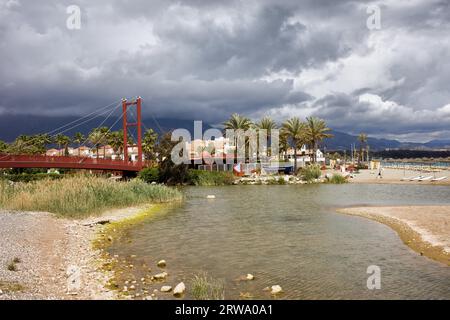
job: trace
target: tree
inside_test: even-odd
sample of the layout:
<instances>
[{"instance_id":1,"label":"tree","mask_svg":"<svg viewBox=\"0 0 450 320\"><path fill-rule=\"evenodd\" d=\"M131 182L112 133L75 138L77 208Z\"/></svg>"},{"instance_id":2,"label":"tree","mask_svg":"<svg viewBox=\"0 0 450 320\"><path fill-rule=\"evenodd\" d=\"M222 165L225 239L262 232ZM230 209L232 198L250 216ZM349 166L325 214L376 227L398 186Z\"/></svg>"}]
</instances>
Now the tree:
<instances>
[{"instance_id":1,"label":"tree","mask_svg":"<svg viewBox=\"0 0 450 320\"><path fill-rule=\"evenodd\" d=\"M269 156L271 156L271 152L268 147L269 147L270 137L272 130L277 129L277 125L276 122L269 117L265 116L267 117L262 118L260 121L255 124L256 128L266 130L267 134L266 138L267 154Z\"/></svg>"},{"instance_id":2,"label":"tree","mask_svg":"<svg viewBox=\"0 0 450 320\"><path fill-rule=\"evenodd\" d=\"M78 155L79 157L81 152L80 147L81 149L81 145L85 140L85 136L80 132L76 132L74 136L72 140L72 141L78 145Z\"/></svg>"},{"instance_id":3,"label":"tree","mask_svg":"<svg viewBox=\"0 0 450 320\"><path fill-rule=\"evenodd\" d=\"M325 121L321 119L314 117L307 117L306 120L306 128L305 132L306 136L306 139L312 148L313 154L313 162L315 163L317 160L317 151L318 145L323 139L333 137L333 135L327 132L331 131L331 129L327 127Z\"/></svg>"},{"instance_id":4,"label":"tree","mask_svg":"<svg viewBox=\"0 0 450 320\"><path fill-rule=\"evenodd\" d=\"M108 137L108 143L112 148L115 154L119 154L119 156L123 153L124 143L123 144L124 135L123 130L118 130L120 131L116 131L110 132L110 133Z\"/></svg>"},{"instance_id":5,"label":"tree","mask_svg":"<svg viewBox=\"0 0 450 320\"><path fill-rule=\"evenodd\" d=\"M171 141L171 131L162 136L157 145L155 149L158 155L160 165L159 176L160 181L169 184L180 184L186 181L188 171L188 166L184 164L180 164L176 165L171 158L171 153L173 148L178 142Z\"/></svg>"},{"instance_id":6,"label":"tree","mask_svg":"<svg viewBox=\"0 0 450 320\"><path fill-rule=\"evenodd\" d=\"M8 148L8 144L5 142L1 140L0 141L0 153L7 153Z\"/></svg>"},{"instance_id":7,"label":"tree","mask_svg":"<svg viewBox=\"0 0 450 320\"><path fill-rule=\"evenodd\" d=\"M244 116L242 116L234 112L228 120L223 123L224 128L225 130L229 129L234 130L241 130L245 131L251 128L252 126L252 121L248 118ZM234 142L235 148L234 157L237 162L237 144L238 138L236 135L234 138ZM247 150L248 139L246 139L245 146Z\"/></svg>"},{"instance_id":8,"label":"tree","mask_svg":"<svg viewBox=\"0 0 450 320\"><path fill-rule=\"evenodd\" d=\"M58 144L59 150L59 154L61 157L62 153L61 151L62 149L63 146L65 150L65 155L68 155L68 151L67 149L68 145L70 142L70 138L67 136L62 134L58 134L55 138L55 142Z\"/></svg>"},{"instance_id":9,"label":"tree","mask_svg":"<svg viewBox=\"0 0 450 320\"><path fill-rule=\"evenodd\" d=\"M297 117L293 117L284 122L281 129L282 133L286 138L286 139L291 141L294 152L294 172L297 173L297 149L300 144L304 142L305 136L305 124Z\"/></svg>"},{"instance_id":10,"label":"tree","mask_svg":"<svg viewBox=\"0 0 450 320\"><path fill-rule=\"evenodd\" d=\"M358 135L359 147L359 153L358 160L358 164L359 166L362 160L363 162L363 148L367 143L368 135L362 132Z\"/></svg>"},{"instance_id":11,"label":"tree","mask_svg":"<svg viewBox=\"0 0 450 320\"><path fill-rule=\"evenodd\" d=\"M88 138L89 141L93 146L96 150L96 157L98 160L99 154L99 148L102 142L103 134L96 128L89 133Z\"/></svg>"},{"instance_id":12,"label":"tree","mask_svg":"<svg viewBox=\"0 0 450 320\"><path fill-rule=\"evenodd\" d=\"M147 130L146 130L143 137L142 146L143 153L146 159L151 160L155 160L156 158L156 144L158 140L158 135L153 129L149 129Z\"/></svg>"}]
</instances>

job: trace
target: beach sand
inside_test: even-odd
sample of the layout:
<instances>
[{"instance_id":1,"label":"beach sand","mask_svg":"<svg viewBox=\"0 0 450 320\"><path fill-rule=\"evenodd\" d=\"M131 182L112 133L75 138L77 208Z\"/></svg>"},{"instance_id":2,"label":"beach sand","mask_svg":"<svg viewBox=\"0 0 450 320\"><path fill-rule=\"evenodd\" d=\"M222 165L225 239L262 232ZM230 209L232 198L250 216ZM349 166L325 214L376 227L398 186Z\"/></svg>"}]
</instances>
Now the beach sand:
<instances>
[{"instance_id":1,"label":"beach sand","mask_svg":"<svg viewBox=\"0 0 450 320\"><path fill-rule=\"evenodd\" d=\"M337 212L365 217L385 224L395 230L403 241L407 245L420 254L450 266L450 206L397 206L393 207L359 207L340 209Z\"/></svg>"},{"instance_id":2,"label":"beach sand","mask_svg":"<svg viewBox=\"0 0 450 320\"><path fill-rule=\"evenodd\" d=\"M360 170L359 173L355 173L353 178L349 179L349 182L354 183L365 183L388 184L407 184L430 185L450 185L450 171L446 170L442 170L438 172L423 172L411 170L394 169L390 168L384 168L382 171L382 179L378 178L378 170ZM424 176L432 176L437 178L446 176L447 179L440 181L419 181L401 180L405 178L417 177L421 175Z\"/></svg>"}]
</instances>

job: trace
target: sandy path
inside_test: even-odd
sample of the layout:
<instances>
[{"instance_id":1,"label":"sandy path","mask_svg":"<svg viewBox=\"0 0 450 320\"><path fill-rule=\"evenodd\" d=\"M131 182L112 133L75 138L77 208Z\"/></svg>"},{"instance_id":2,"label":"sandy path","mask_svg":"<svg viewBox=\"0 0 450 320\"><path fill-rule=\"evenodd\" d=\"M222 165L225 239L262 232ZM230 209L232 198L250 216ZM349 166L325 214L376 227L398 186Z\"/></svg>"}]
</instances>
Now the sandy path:
<instances>
[{"instance_id":1,"label":"sandy path","mask_svg":"<svg viewBox=\"0 0 450 320\"><path fill-rule=\"evenodd\" d=\"M385 224L389 226L395 230L406 244L420 254L444 263L450 266L450 206L398 206L394 207L359 207L342 209L338 210L339 212L352 215L356 215L372 219Z\"/></svg>"},{"instance_id":2,"label":"sandy path","mask_svg":"<svg viewBox=\"0 0 450 320\"><path fill-rule=\"evenodd\" d=\"M56 218L53 214L42 212L22 212L0 211L0 299L114 299L116 293L104 287L111 275L100 267L105 261L101 251L92 249L92 241L96 236L102 222L117 221L134 215L144 207L110 210L101 216L82 220L71 220ZM75 286L75 291L68 281L73 278L73 272L68 273L68 269L77 270L80 287ZM9 266L16 257L21 261L14 264L16 271L8 270ZM68 294L69 286L72 292Z\"/></svg>"}]
</instances>

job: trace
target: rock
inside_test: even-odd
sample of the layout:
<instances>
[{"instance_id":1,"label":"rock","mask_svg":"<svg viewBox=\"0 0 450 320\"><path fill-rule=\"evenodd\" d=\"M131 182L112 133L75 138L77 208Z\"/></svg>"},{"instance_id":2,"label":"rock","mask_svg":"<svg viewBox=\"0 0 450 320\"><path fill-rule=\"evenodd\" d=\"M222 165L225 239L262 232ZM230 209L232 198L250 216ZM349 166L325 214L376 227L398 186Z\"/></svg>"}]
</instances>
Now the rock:
<instances>
[{"instance_id":1,"label":"rock","mask_svg":"<svg viewBox=\"0 0 450 320\"><path fill-rule=\"evenodd\" d=\"M111 242L113 241L113 237L109 236L108 235L108 239L107 237L108 241L112 241Z\"/></svg>"},{"instance_id":2,"label":"rock","mask_svg":"<svg viewBox=\"0 0 450 320\"><path fill-rule=\"evenodd\" d=\"M262 290L265 291L270 291L271 290L270 287L266 287Z\"/></svg>"},{"instance_id":3,"label":"rock","mask_svg":"<svg viewBox=\"0 0 450 320\"><path fill-rule=\"evenodd\" d=\"M131 290L135 290L135 286L133 285L131 285L129 289Z\"/></svg>"},{"instance_id":4,"label":"rock","mask_svg":"<svg viewBox=\"0 0 450 320\"><path fill-rule=\"evenodd\" d=\"M247 274L246 276L246 280L253 280L254 278L255 277L251 274Z\"/></svg>"},{"instance_id":5,"label":"rock","mask_svg":"<svg viewBox=\"0 0 450 320\"><path fill-rule=\"evenodd\" d=\"M273 294L273 295L281 293L283 291L281 287L282 286L276 285L275 285L271 287L271 294Z\"/></svg>"},{"instance_id":6,"label":"rock","mask_svg":"<svg viewBox=\"0 0 450 320\"><path fill-rule=\"evenodd\" d=\"M145 297L145 300L153 300L153 297L152 296L149 296Z\"/></svg>"},{"instance_id":7,"label":"rock","mask_svg":"<svg viewBox=\"0 0 450 320\"><path fill-rule=\"evenodd\" d=\"M180 282L180 283L175 286L177 287L175 287L173 292L174 296L180 296L184 293L186 288L184 283L182 282Z\"/></svg>"},{"instance_id":8,"label":"rock","mask_svg":"<svg viewBox=\"0 0 450 320\"><path fill-rule=\"evenodd\" d=\"M207 197L205 198L210 199L215 199L216 198L215 195L207 195Z\"/></svg>"},{"instance_id":9,"label":"rock","mask_svg":"<svg viewBox=\"0 0 450 320\"><path fill-rule=\"evenodd\" d=\"M162 286L160 290L162 292L170 292L172 289L172 287L170 286Z\"/></svg>"},{"instance_id":10,"label":"rock","mask_svg":"<svg viewBox=\"0 0 450 320\"><path fill-rule=\"evenodd\" d=\"M161 267L166 267L166 261L164 260L160 260L157 264L157 266L163 268Z\"/></svg>"},{"instance_id":11,"label":"rock","mask_svg":"<svg viewBox=\"0 0 450 320\"><path fill-rule=\"evenodd\" d=\"M0 288L0 295L4 294L3 293L3 292Z\"/></svg>"},{"instance_id":12,"label":"rock","mask_svg":"<svg viewBox=\"0 0 450 320\"><path fill-rule=\"evenodd\" d=\"M166 272L162 272L162 273L157 274L153 276L154 279L159 280L164 279L166 278L168 274Z\"/></svg>"}]
</instances>

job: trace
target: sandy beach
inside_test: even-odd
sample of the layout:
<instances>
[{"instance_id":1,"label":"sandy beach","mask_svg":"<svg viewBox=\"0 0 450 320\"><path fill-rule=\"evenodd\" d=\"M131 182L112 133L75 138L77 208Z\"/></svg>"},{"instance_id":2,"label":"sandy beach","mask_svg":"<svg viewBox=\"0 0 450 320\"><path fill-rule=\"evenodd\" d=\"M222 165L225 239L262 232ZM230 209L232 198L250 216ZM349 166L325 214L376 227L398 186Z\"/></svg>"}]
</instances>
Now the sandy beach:
<instances>
[{"instance_id":1,"label":"sandy beach","mask_svg":"<svg viewBox=\"0 0 450 320\"><path fill-rule=\"evenodd\" d=\"M441 262L450 266L450 206L396 206L392 207L358 207L341 209L337 212L365 217L385 224L395 230L406 244L419 254L426 256L434 260Z\"/></svg>"},{"instance_id":2,"label":"sandy beach","mask_svg":"<svg viewBox=\"0 0 450 320\"><path fill-rule=\"evenodd\" d=\"M430 185L450 185L450 170L443 170L435 172L427 172L423 171L407 170L388 168L384 168L382 171L382 178L378 177L378 170L360 170L360 172L353 175L353 178L349 179L349 182L354 183L365 183L388 184L407 184ZM439 181L433 181L429 180L423 181L416 180L412 181L408 178L422 176L427 177L432 176L433 178L446 177L446 179Z\"/></svg>"},{"instance_id":3,"label":"sandy beach","mask_svg":"<svg viewBox=\"0 0 450 320\"><path fill-rule=\"evenodd\" d=\"M50 213L40 212L34 212L0 211L0 253L0 300L7 299L112 299L116 298L116 293L104 286L113 273L103 270L102 265L107 262L101 249L94 249L92 243L105 223L122 220L135 215L144 209L142 206L132 208L111 210L98 217L94 217L82 220L69 220L56 217ZM70 284L77 274L79 281L74 284Z\"/></svg>"}]
</instances>

